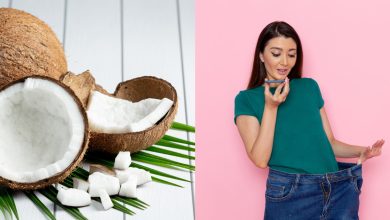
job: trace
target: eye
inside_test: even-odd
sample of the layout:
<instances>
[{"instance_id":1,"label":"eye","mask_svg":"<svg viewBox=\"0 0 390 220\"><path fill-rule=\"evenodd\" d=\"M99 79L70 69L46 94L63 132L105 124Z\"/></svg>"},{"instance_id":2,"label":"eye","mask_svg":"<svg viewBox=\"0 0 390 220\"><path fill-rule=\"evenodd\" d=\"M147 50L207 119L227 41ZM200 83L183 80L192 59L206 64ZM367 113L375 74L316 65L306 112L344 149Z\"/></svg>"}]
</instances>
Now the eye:
<instances>
[{"instance_id":1,"label":"eye","mask_svg":"<svg viewBox=\"0 0 390 220\"><path fill-rule=\"evenodd\" d=\"M280 56L280 54L272 53L273 56L276 57Z\"/></svg>"},{"instance_id":2,"label":"eye","mask_svg":"<svg viewBox=\"0 0 390 220\"><path fill-rule=\"evenodd\" d=\"M293 58L297 56L294 54L289 54L289 57Z\"/></svg>"}]
</instances>

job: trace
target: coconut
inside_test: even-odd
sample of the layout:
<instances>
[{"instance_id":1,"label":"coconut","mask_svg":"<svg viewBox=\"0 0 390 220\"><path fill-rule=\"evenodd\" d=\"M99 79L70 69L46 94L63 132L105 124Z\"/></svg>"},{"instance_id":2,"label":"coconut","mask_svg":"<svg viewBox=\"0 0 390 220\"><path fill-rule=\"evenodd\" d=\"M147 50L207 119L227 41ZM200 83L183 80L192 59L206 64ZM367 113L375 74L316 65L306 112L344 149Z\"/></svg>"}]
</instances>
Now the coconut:
<instances>
[{"instance_id":1,"label":"coconut","mask_svg":"<svg viewBox=\"0 0 390 220\"><path fill-rule=\"evenodd\" d=\"M90 150L110 153L115 154L121 151L125 151L136 152L145 149L160 140L165 133L170 128L175 116L178 107L176 90L171 84L164 80L153 76L145 76L136 78L123 82L118 85L114 94L110 94L100 86L96 84L92 75L87 71L77 75L69 72L61 77L63 84L64 83L74 90L78 97L83 100L84 106L90 113L91 106L97 111L101 108L109 108L109 105L115 105L112 109L108 109L105 114L101 113L94 115L88 115L91 126ZM115 126L104 119L109 113L114 111L118 106L122 106L117 99L122 99L142 105L142 102L148 99L159 99L159 101L153 100L148 100L155 105L154 111L148 112L140 118L145 119L135 123L125 124L122 126ZM164 110L168 110L161 120L156 112L161 112ZM111 118L115 118L120 123L119 116L114 114ZM97 100L98 104L91 104L92 99ZM129 131L123 130L119 127L129 127ZM102 97L101 93L107 95L107 97ZM125 118L127 114L121 113Z\"/></svg>"},{"instance_id":2,"label":"coconut","mask_svg":"<svg viewBox=\"0 0 390 220\"><path fill-rule=\"evenodd\" d=\"M81 102L69 88L60 82L48 77L34 76L20 79L5 86L0 90L0 122L1 126L0 133L0 183L14 189L20 189L25 190L42 188L64 180L81 161L87 149L89 134L87 116Z\"/></svg>"},{"instance_id":3,"label":"coconut","mask_svg":"<svg viewBox=\"0 0 390 220\"><path fill-rule=\"evenodd\" d=\"M100 133L91 131L91 150L113 153L113 154L124 151L136 152L145 149L160 140L167 131L170 128L178 108L177 97L176 91L172 85L166 81L152 76L143 76L123 82L118 85L114 94L112 95L118 98L128 100L134 102L138 102L144 99L151 98L160 99L167 98L173 101L173 105L165 116L158 122L148 129L136 132L118 133Z\"/></svg>"},{"instance_id":4,"label":"coconut","mask_svg":"<svg viewBox=\"0 0 390 220\"><path fill-rule=\"evenodd\" d=\"M16 9L8 8L0 8L0 88L13 81L31 75L39 75L48 76L57 79L62 75L67 72L67 65L65 55L62 47L55 34L48 25L36 17L28 13Z\"/></svg>"}]
</instances>

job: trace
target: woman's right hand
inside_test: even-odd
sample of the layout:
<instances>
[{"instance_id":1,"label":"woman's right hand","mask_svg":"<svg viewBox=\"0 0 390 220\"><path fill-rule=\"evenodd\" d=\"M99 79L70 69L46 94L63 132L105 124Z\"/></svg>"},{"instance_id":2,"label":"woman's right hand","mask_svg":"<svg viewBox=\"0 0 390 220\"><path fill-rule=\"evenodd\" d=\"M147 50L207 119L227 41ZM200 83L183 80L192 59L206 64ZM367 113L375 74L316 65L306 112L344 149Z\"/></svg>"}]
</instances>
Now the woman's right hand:
<instances>
[{"instance_id":1,"label":"woman's right hand","mask_svg":"<svg viewBox=\"0 0 390 220\"><path fill-rule=\"evenodd\" d=\"M290 89L289 88L289 80L286 76L286 78L285 82L281 83L277 88L275 91L275 93L273 95L270 91L270 87L268 83L265 83L265 88L264 92L265 98L265 105L267 106L276 108L277 107L286 100L288 94ZM281 92L281 91L284 86L283 92Z\"/></svg>"}]
</instances>

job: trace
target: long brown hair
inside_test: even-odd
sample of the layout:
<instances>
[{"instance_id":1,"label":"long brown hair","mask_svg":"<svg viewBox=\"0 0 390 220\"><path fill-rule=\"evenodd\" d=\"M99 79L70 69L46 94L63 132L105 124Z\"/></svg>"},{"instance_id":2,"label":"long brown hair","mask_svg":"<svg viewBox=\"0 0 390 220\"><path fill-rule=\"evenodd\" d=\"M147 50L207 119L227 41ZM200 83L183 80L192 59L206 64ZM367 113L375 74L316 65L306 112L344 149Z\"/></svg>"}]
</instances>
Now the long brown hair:
<instances>
[{"instance_id":1,"label":"long brown hair","mask_svg":"<svg viewBox=\"0 0 390 220\"><path fill-rule=\"evenodd\" d=\"M247 88L250 89L258 86L263 85L266 77L266 70L264 64L259 60L260 53L263 53L266 45L269 40L273 38L282 36L288 38L292 38L295 42L297 46L297 58L296 62L294 66L291 70L289 74L289 79L301 78L302 70L303 55L301 43L300 39L297 33L292 26L285 22L281 21L276 21L267 25L262 31L259 35L255 51L251 77Z\"/></svg>"}]
</instances>

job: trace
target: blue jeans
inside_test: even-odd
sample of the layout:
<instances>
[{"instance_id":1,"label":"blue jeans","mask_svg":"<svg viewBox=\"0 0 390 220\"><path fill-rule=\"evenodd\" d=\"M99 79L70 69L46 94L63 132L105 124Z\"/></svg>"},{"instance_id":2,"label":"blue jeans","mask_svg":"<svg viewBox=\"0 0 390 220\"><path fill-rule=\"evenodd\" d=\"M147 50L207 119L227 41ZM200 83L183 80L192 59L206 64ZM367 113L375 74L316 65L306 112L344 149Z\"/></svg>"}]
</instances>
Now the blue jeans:
<instances>
[{"instance_id":1,"label":"blue jeans","mask_svg":"<svg viewBox=\"0 0 390 220\"><path fill-rule=\"evenodd\" d=\"M270 168L267 180L265 213L264 218L266 220L320 220L350 220L359 219L358 215L359 205L359 197L363 181L362 176L362 164L357 165L352 163L346 163L338 162L339 171L323 174L293 174L275 170Z\"/></svg>"}]
</instances>

